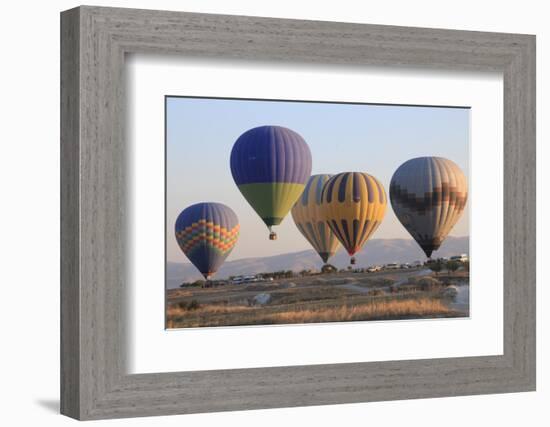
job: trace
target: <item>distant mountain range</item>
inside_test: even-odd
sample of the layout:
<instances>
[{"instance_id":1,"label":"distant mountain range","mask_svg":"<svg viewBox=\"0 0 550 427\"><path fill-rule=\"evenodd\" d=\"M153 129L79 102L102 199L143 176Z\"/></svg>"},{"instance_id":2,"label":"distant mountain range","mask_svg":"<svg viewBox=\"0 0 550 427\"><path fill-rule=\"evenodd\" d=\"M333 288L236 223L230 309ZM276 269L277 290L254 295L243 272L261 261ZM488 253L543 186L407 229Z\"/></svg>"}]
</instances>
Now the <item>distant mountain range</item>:
<instances>
[{"instance_id":1,"label":"distant mountain range","mask_svg":"<svg viewBox=\"0 0 550 427\"><path fill-rule=\"evenodd\" d=\"M266 257L241 259L227 262L221 267L215 277L220 280L230 276L252 274L285 270L291 270L297 272L307 269L319 270L323 264L317 253L312 250L303 251ZM373 239L356 255L357 267L363 267L380 264L413 262L417 260L425 260L424 254L415 241L408 239ZM167 262L167 288L177 288L181 283L202 279L202 277L191 263L183 263ZM440 249L433 253L432 257L446 257L469 252L469 237L448 237ZM341 248L328 262L339 268L344 268L349 265L349 255Z\"/></svg>"}]
</instances>

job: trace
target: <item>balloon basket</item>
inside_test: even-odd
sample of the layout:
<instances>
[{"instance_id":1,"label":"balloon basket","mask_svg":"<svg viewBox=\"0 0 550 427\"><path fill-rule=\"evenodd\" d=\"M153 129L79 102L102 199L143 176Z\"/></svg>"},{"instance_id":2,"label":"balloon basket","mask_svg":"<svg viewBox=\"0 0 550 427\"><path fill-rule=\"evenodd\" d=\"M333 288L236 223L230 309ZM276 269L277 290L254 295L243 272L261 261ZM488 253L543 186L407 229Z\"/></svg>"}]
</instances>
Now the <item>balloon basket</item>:
<instances>
[{"instance_id":1,"label":"balloon basket","mask_svg":"<svg viewBox=\"0 0 550 427\"><path fill-rule=\"evenodd\" d=\"M353 265L357 264L356 263L356 260L353 256L350 260L350 264Z\"/></svg>"},{"instance_id":2,"label":"balloon basket","mask_svg":"<svg viewBox=\"0 0 550 427\"><path fill-rule=\"evenodd\" d=\"M277 234L275 232L271 232L269 235L269 240L273 240L271 241L277 240Z\"/></svg>"}]
</instances>

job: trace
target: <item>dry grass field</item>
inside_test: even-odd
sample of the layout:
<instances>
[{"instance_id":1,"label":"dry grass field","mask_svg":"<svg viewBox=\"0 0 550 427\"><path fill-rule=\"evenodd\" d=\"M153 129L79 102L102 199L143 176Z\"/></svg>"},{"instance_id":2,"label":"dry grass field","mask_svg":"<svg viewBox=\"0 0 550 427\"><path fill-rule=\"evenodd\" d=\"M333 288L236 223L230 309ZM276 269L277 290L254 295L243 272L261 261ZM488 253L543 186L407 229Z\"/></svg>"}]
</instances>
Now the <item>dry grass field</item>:
<instances>
[{"instance_id":1,"label":"dry grass field","mask_svg":"<svg viewBox=\"0 0 550 427\"><path fill-rule=\"evenodd\" d=\"M467 286L468 276L463 274L442 279L424 271L405 270L396 272L366 273L342 273L294 278L271 282L222 286L215 288L195 288L167 290L167 312L166 325L168 329L175 328L304 323L410 319L425 318L462 317L470 315L468 306L455 304L454 299L445 292L451 284L460 282L461 288Z\"/></svg>"}]
</instances>

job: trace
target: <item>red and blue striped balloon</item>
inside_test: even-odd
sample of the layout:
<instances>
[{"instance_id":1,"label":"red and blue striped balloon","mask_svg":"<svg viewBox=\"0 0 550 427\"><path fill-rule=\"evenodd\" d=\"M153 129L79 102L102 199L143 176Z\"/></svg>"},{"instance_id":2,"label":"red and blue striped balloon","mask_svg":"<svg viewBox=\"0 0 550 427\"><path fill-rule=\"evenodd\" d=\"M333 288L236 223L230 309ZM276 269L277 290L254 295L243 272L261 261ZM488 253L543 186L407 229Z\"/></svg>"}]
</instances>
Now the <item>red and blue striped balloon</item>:
<instances>
[{"instance_id":1,"label":"red and blue striped balloon","mask_svg":"<svg viewBox=\"0 0 550 427\"><path fill-rule=\"evenodd\" d=\"M191 262L207 280L213 276L221 266L236 244L239 233L239 223L236 214L226 205L219 203L198 203L183 210L179 215L175 224L175 234L179 247Z\"/></svg>"}]
</instances>

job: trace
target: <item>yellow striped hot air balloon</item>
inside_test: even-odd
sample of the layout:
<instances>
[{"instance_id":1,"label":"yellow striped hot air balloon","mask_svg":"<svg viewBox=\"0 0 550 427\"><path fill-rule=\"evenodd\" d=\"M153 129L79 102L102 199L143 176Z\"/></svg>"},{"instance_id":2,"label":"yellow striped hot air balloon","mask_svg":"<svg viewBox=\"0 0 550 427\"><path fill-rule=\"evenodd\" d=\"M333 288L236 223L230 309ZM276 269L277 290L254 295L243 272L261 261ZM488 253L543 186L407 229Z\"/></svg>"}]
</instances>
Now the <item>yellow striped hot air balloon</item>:
<instances>
[{"instance_id":1,"label":"yellow striped hot air balloon","mask_svg":"<svg viewBox=\"0 0 550 427\"><path fill-rule=\"evenodd\" d=\"M366 173L358 172L344 172L334 176L327 181L323 189L321 206L324 218L326 222L351 257L350 263L355 264L354 254L358 252L382 222L386 210L387 202L386 194L382 185L376 178Z\"/></svg>"},{"instance_id":2,"label":"yellow striped hot air balloon","mask_svg":"<svg viewBox=\"0 0 550 427\"><path fill-rule=\"evenodd\" d=\"M291 210L292 217L298 229L319 255L324 263L337 251L340 245L338 240L325 221L321 208L321 203L322 191L325 183L330 179L331 175L323 174L319 175L311 175L302 194Z\"/></svg>"}]
</instances>

